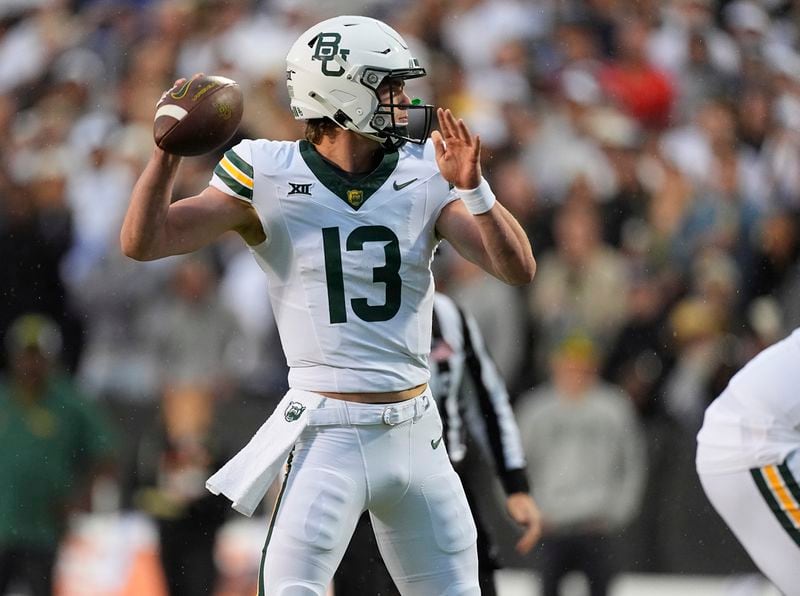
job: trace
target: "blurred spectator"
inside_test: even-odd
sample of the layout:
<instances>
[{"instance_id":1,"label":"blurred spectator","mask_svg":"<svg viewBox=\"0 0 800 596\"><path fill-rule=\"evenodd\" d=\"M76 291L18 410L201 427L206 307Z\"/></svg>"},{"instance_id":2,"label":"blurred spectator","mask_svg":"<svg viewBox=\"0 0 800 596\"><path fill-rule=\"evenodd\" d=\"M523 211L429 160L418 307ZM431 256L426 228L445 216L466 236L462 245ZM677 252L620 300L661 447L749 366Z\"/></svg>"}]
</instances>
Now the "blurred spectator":
<instances>
[{"instance_id":1,"label":"blurred spectator","mask_svg":"<svg viewBox=\"0 0 800 596\"><path fill-rule=\"evenodd\" d=\"M669 551L664 520L670 519L669 506L678 499L674 496L676 453L681 451L681 438L676 431L676 426L664 404L664 384L674 365L675 358L673 343L667 322L671 299L663 276L640 266L632 270L630 284L626 302L629 315L625 324L611 345L603 365L603 379L622 388L630 398L642 423L645 436L647 457L646 480L642 501L646 504L641 513L625 531L623 551L628 554L627 565L633 571L646 572L669 567L665 557Z\"/></svg>"},{"instance_id":2,"label":"blurred spectator","mask_svg":"<svg viewBox=\"0 0 800 596\"><path fill-rule=\"evenodd\" d=\"M603 346L607 347L621 327L627 315L625 301L618 298L627 292L628 276L623 258L615 249L603 243L599 215L591 200L581 197L581 188L576 184L571 202L563 206L556 216L554 226L556 249L545 253L539 259L536 282L528 287L528 307L537 329L536 341L540 360L545 358L571 329L581 328Z\"/></svg>"},{"instance_id":3,"label":"blurred spectator","mask_svg":"<svg viewBox=\"0 0 800 596\"><path fill-rule=\"evenodd\" d=\"M742 168L742 161L736 152L726 148L719 148L712 162L712 171L709 175L707 185L699 191L691 205L687 208L676 237L676 254L683 264L705 251L710 249L728 254L738 269L747 269L753 264L753 240L761 213L752 201L748 201L739 182Z\"/></svg>"},{"instance_id":4,"label":"blurred spectator","mask_svg":"<svg viewBox=\"0 0 800 596\"><path fill-rule=\"evenodd\" d=\"M63 49L74 43L77 33L77 22L69 14L64 4L59 2L30 2L26 5L20 3L15 11L13 2L5 12L0 6L0 20L4 16L10 20L0 22L0 93L11 91L38 79L44 73L52 59Z\"/></svg>"},{"instance_id":5,"label":"blurred spectator","mask_svg":"<svg viewBox=\"0 0 800 596\"><path fill-rule=\"evenodd\" d=\"M745 289L749 298L777 294L788 297L786 286L792 275L792 270L797 267L800 254L800 230L797 215L784 211L777 211L767 215L761 219L751 238L755 254L750 268L744 273L748 283Z\"/></svg>"},{"instance_id":6,"label":"blurred spectator","mask_svg":"<svg viewBox=\"0 0 800 596\"><path fill-rule=\"evenodd\" d=\"M733 192L740 195L742 201L762 210L776 201L770 196L774 185L769 156L771 149L771 140L775 134L779 121L776 114L771 113L772 94L764 87L751 86L742 90L735 104L736 130L739 142L737 147L730 147L728 151L736 150L737 168L735 172L730 172L732 180L728 183Z\"/></svg>"},{"instance_id":7,"label":"blurred spectator","mask_svg":"<svg viewBox=\"0 0 800 596\"><path fill-rule=\"evenodd\" d=\"M601 44L597 24L587 16L576 15L572 18L566 17L558 22L552 36L556 54L556 67L563 71L570 68L577 68L592 72L596 71L601 64Z\"/></svg>"},{"instance_id":8,"label":"blurred spectator","mask_svg":"<svg viewBox=\"0 0 800 596\"><path fill-rule=\"evenodd\" d=\"M713 171L714 154L717 149L730 151L735 145L735 118L730 103L720 98L712 98L699 105L689 116L688 120L665 131L659 138L659 150L663 157L674 165L696 185L703 187L709 183L709 176Z\"/></svg>"},{"instance_id":9,"label":"blurred spectator","mask_svg":"<svg viewBox=\"0 0 800 596\"><path fill-rule=\"evenodd\" d=\"M218 286L218 275L208 255L191 255L182 258L173 273L170 292L151 308L147 315L144 340L148 344L158 366L160 383L166 386L187 384L205 385L221 398L229 394L245 360L245 343L235 317L221 302Z\"/></svg>"},{"instance_id":10,"label":"blurred spectator","mask_svg":"<svg viewBox=\"0 0 800 596\"><path fill-rule=\"evenodd\" d=\"M161 559L166 578L170 596L210 596L214 594L214 588L218 574L213 554L217 532L226 518L228 508L226 499L211 494L205 488L205 479L227 459L215 428L214 396L202 387L184 386L168 389L163 396L161 415L158 423L145 434L140 445L137 474L138 490L135 496L136 504L155 519L158 527Z\"/></svg>"},{"instance_id":11,"label":"blurred spectator","mask_svg":"<svg viewBox=\"0 0 800 596\"><path fill-rule=\"evenodd\" d=\"M500 156L493 163L491 167L491 178L496 181L498 199L518 220L525 229L529 231L539 225L539 216L543 210L535 182L518 154L514 153L504 158ZM515 124L522 124L520 121Z\"/></svg>"},{"instance_id":12,"label":"blurred spectator","mask_svg":"<svg viewBox=\"0 0 800 596\"><path fill-rule=\"evenodd\" d=\"M176 263L137 263L123 257L117 246L103 255L100 261L94 264L83 281L71 288L74 306L86 320L85 343L78 370L79 379L86 390L110 402L150 403L155 400L160 388L159 363L148 348L149 313L172 273Z\"/></svg>"},{"instance_id":13,"label":"blurred spectator","mask_svg":"<svg viewBox=\"0 0 800 596\"><path fill-rule=\"evenodd\" d=\"M154 415L161 389L160 363L150 349L149 336L150 312L157 298L161 296L176 264L172 262L139 263L123 257L116 243L87 272L81 283L70 286L72 299L75 308L85 322L84 346L77 371L77 380L85 391L102 401L112 421L120 431L119 443L120 469L127 471L135 467L138 443L145 427ZM130 507L131 489L127 474L122 474L122 507Z\"/></svg>"},{"instance_id":14,"label":"blurred spectator","mask_svg":"<svg viewBox=\"0 0 800 596\"><path fill-rule=\"evenodd\" d=\"M669 324L676 346L676 362L665 381L665 406L668 413L683 427L692 431L699 429L705 409L714 397L722 369L726 364L726 357L730 355L724 348L723 319L725 313L720 311L709 302L697 296L689 296L674 306L669 315Z\"/></svg>"},{"instance_id":15,"label":"blurred spectator","mask_svg":"<svg viewBox=\"0 0 800 596\"><path fill-rule=\"evenodd\" d=\"M536 5L515 0L459 0L453 3L448 16L442 23L442 37L446 46L457 58L461 64L476 70L486 69L493 66L501 47L510 40L530 40L545 31L549 24L549 15L544 4ZM473 43L476 38L481 38L482 44Z\"/></svg>"},{"instance_id":16,"label":"blurred spectator","mask_svg":"<svg viewBox=\"0 0 800 596\"><path fill-rule=\"evenodd\" d=\"M683 286L685 273L688 269L684 248L677 243L678 232L693 202L695 189L689 178L674 163L657 153L647 157L641 165L647 177L644 181L650 194L645 231L643 231L639 256L658 270L669 272L680 278L675 280L675 285Z\"/></svg>"},{"instance_id":17,"label":"blurred spectator","mask_svg":"<svg viewBox=\"0 0 800 596\"><path fill-rule=\"evenodd\" d=\"M283 395L288 388L286 377L288 370L283 352L280 345L266 281L258 264L249 252L240 248L237 252L228 258L226 270L220 282L220 298L224 306L235 316L242 333L241 337L246 346L243 352L243 358L239 367L243 376L239 389L263 397L270 398Z\"/></svg>"},{"instance_id":18,"label":"blurred spectator","mask_svg":"<svg viewBox=\"0 0 800 596\"><path fill-rule=\"evenodd\" d=\"M639 172L639 152L643 147L643 135L641 129L633 119L612 108L597 108L587 116L586 131L598 144L603 151L615 180L615 190L600 204L603 226L603 239L614 248L624 249L634 225L641 226L646 218L646 214L650 199L649 193L642 183Z\"/></svg>"},{"instance_id":19,"label":"blurred spectator","mask_svg":"<svg viewBox=\"0 0 800 596\"><path fill-rule=\"evenodd\" d=\"M761 51L761 44L765 39L770 25L769 16L764 8L757 2L750 0L735 0L726 5L723 10L725 23L741 52L748 55L757 54Z\"/></svg>"},{"instance_id":20,"label":"blurred spectator","mask_svg":"<svg viewBox=\"0 0 800 596\"><path fill-rule=\"evenodd\" d=\"M716 0L669 0L660 4L661 14L661 24L658 30L653 33L648 42L648 54L655 64L672 73L680 73L691 59L691 55L693 48L690 42L692 35L701 35L708 52L710 61L714 68L726 73L735 74L739 66L739 51L732 39L716 25L714 11Z\"/></svg>"},{"instance_id":21,"label":"blurred spectator","mask_svg":"<svg viewBox=\"0 0 800 596\"><path fill-rule=\"evenodd\" d=\"M717 313L717 318L722 329L729 331L735 330L741 310L740 300L742 283L740 270L732 256L727 253L712 246L697 252L692 263L690 291Z\"/></svg>"},{"instance_id":22,"label":"blurred spectator","mask_svg":"<svg viewBox=\"0 0 800 596\"><path fill-rule=\"evenodd\" d=\"M649 32L647 23L642 20L627 19L619 23L615 35L615 56L613 61L601 69L597 78L605 93L624 111L636 119L642 126L650 128L663 128L670 122L674 93L673 85L666 73L651 64L647 54L647 44Z\"/></svg>"},{"instance_id":23,"label":"blurred spectator","mask_svg":"<svg viewBox=\"0 0 800 596\"><path fill-rule=\"evenodd\" d=\"M442 105L447 105L465 115L489 148L494 148L501 146L508 141L510 132L505 125L502 105L495 100L494 94L485 93L480 81L470 77L472 71L446 55L441 55L436 68L448 73L447 79L433 80L435 93L441 98ZM509 96L507 101L512 101L513 97Z\"/></svg>"},{"instance_id":24,"label":"blurred spectator","mask_svg":"<svg viewBox=\"0 0 800 596\"><path fill-rule=\"evenodd\" d=\"M561 579L570 571L579 570L587 577L591 596L605 595L620 563L615 557L614 537L638 512L644 484L646 463L642 431L629 398L618 387L601 382L597 377L598 355L595 347L585 335L571 335L561 342L551 356L551 376L549 381L520 396L517 408L517 418L521 430L534 496L541 509L543 529L541 549L543 596L558 596Z\"/></svg>"},{"instance_id":25,"label":"blurred spectator","mask_svg":"<svg viewBox=\"0 0 800 596\"><path fill-rule=\"evenodd\" d=\"M116 248L117 236L116 231L121 225L130 192L134 183L133 172L114 154L112 143L115 123L107 119L96 118L94 122L86 120L79 130L81 141L74 141L86 154L67 175L66 198L72 211L74 236L73 244L64 264L64 278L69 283L77 287L85 282L92 269L97 266L104 256Z\"/></svg>"},{"instance_id":26,"label":"blurred spectator","mask_svg":"<svg viewBox=\"0 0 800 596\"><path fill-rule=\"evenodd\" d=\"M645 271L634 271L631 276L628 294L626 299L628 316L627 321L611 345L604 363L603 377L611 383L621 387L631 399L640 416L646 418L665 414L660 398L663 383L672 366L673 356L665 326L669 303L659 278L655 274Z\"/></svg>"},{"instance_id":27,"label":"blurred spectator","mask_svg":"<svg viewBox=\"0 0 800 596\"><path fill-rule=\"evenodd\" d=\"M72 243L71 213L64 197L65 167L62 155L51 153L27 156L35 163L35 170L21 183L13 181L1 191L0 210L0 278L4 282L3 303L0 312L0 332L5 332L13 319L27 311L34 310L46 314L57 321L62 330L64 343L61 361L70 372L76 368L81 346L80 325L71 307L66 289L60 277L60 266Z\"/></svg>"},{"instance_id":28,"label":"blurred spectator","mask_svg":"<svg viewBox=\"0 0 800 596\"><path fill-rule=\"evenodd\" d=\"M538 107L535 132L521 149L526 166L531 171L544 200L549 203L562 204L570 189L581 178L599 199L603 200L614 192L616 182L610 164L594 139L586 134L587 119L594 109L602 104L602 94L595 75L582 69L567 69L560 73L552 105L545 104Z\"/></svg>"},{"instance_id":29,"label":"blurred spectator","mask_svg":"<svg viewBox=\"0 0 800 596\"><path fill-rule=\"evenodd\" d=\"M739 365L749 360L762 350L782 339L786 325L783 312L778 301L772 296L763 296L751 301L746 313L746 319L749 332L742 339L742 344L737 364Z\"/></svg>"},{"instance_id":30,"label":"blurred spectator","mask_svg":"<svg viewBox=\"0 0 800 596\"><path fill-rule=\"evenodd\" d=\"M42 315L27 314L15 320L5 336L5 346L10 362L9 377L0 381L0 439L4 447L0 465L0 594L4 594L21 580L33 596L51 596L53 592L53 573L57 550L72 511L89 506L91 489L97 474L110 474L113 457L111 438L99 412L81 396L72 379L59 368L61 334L55 323Z\"/></svg>"}]
</instances>

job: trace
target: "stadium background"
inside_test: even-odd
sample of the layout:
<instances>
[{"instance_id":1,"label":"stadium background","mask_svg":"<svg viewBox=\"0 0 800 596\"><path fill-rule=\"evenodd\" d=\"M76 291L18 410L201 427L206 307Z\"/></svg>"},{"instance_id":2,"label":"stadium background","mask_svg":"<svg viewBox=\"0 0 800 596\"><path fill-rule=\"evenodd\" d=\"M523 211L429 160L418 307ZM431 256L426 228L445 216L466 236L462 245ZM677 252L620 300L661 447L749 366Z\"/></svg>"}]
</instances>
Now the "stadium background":
<instances>
[{"instance_id":1,"label":"stadium background","mask_svg":"<svg viewBox=\"0 0 800 596\"><path fill-rule=\"evenodd\" d=\"M410 88L412 95L452 109L483 137L485 172L500 200L524 223L539 262L538 276L527 289L509 288L483 275L443 247L435 265L438 287L474 313L514 397L547 378L547 354L567 333L579 331L592 339L603 358L602 376L626 389L637 408L647 439L647 486L638 517L618 538L623 575L617 593L675 593L734 593L724 579L754 573L752 564L706 503L693 471L694 439L704 409L740 365L800 323L798 213L800 206L800 8L790 1L642 0L345 0L0 0L0 334L21 313L36 311L54 317L64 331L63 367L103 409L118 441L118 476L94 487L91 515L76 516L59 568L62 594L159 594L153 529L141 496L141 445L167 402L187 393L211 410L216 435L229 453L247 440L285 389L285 372L262 278L238 238L224 238L207 253L152 263L136 263L120 255L117 237L131 187L150 152L154 103L177 77L202 72L229 76L242 84L247 105L239 136L296 139L303 131L289 116L282 57L298 33L325 16L349 13L380 17L401 31L430 73ZM216 549L225 572L223 594L248 593L266 522L230 518ZM536 569L536 556L518 558L507 538L513 530L488 491L485 505L495 521L501 560L514 571ZM205 187L219 154L184 160L174 194L186 197ZM742 594L768 591L757 579L737 585ZM528 577L506 574L508 596Z\"/></svg>"}]
</instances>

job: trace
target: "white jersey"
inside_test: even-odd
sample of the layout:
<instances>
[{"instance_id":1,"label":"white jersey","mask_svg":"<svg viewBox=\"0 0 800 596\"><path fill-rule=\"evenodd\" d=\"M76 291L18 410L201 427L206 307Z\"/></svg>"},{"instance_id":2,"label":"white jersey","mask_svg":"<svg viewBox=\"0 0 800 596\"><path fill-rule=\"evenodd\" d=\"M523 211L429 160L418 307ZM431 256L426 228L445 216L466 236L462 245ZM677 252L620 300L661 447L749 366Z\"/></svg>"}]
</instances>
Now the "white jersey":
<instances>
[{"instance_id":1,"label":"white jersey","mask_svg":"<svg viewBox=\"0 0 800 596\"><path fill-rule=\"evenodd\" d=\"M697 469L701 473L726 473L750 469L783 462L789 453L800 448L800 328L788 337L764 350L749 362L733 377L725 390L707 409L703 426L698 435Z\"/></svg>"},{"instance_id":2,"label":"white jersey","mask_svg":"<svg viewBox=\"0 0 800 596\"><path fill-rule=\"evenodd\" d=\"M307 141L287 142L248 139L227 152L214 171L210 185L255 207L268 239L250 249L267 276L272 307L288 364L290 387L312 391L353 392L378 392L402 390L429 380L427 356L430 350L434 286L430 265L436 245L435 223L443 207L456 198L437 169L430 140L425 146L409 145L386 155L375 171L355 181L326 162Z\"/></svg>"}]
</instances>

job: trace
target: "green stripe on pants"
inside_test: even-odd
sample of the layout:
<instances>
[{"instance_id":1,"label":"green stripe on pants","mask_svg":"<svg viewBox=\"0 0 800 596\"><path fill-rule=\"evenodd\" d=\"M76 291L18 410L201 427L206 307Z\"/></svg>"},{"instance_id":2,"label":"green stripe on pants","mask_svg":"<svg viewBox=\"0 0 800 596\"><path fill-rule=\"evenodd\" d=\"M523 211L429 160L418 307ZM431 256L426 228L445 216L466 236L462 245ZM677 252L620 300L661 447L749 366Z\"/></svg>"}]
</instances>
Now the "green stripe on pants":
<instances>
[{"instance_id":1,"label":"green stripe on pants","mask_svg":"<svg viewBox=\"0 0 800 596\"><path fill-rule=\"evenodd\" d=\"M759 490L781 525L798 546L800 546L800 533L794 525L791 519L783 509L764 478L762 469L756 468L751 470L751 474Z\"/></svg>"},{"instance_id":2,"label":"green stripe on pants","mask_svg":"<svg viewBox=\"0 0 800 596\"><path fill-rule=\"evenodd\" d=\"M279 510L288 482L294 452L292 451L289 456L287 462L287 469L281 489L277 498L269 528L262 554L259 570L258 592L258 596L265 596L264 587L264 569L267 549L270 541Z\"/></svg>"}]
</instances>

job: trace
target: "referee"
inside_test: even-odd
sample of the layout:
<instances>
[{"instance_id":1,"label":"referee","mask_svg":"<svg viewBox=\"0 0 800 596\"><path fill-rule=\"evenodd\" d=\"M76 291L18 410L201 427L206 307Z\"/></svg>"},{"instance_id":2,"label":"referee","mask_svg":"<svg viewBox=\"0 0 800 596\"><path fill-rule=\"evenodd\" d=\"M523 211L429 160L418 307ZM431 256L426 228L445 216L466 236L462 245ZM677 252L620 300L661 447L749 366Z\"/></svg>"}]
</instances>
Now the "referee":
<instances>
[{"instance_id":1,"label":"referee","mask_svg":"<svg viewBox=\"0 0 800 596\"><path fill-rule=\"evenodd\" d=\"M525 554L531 550L541 534L539 511L529 493L522 445L505 384L485 346L476 322L444 294L437 293L434 301L432 340L430 359L431 377L430 383L442 417L444 442L454 468L461 475L466 472L462 465L466 455L469 430L490 447L495 469L506 494L506 508L509 514L525 531L515 546L518 553ZM334 579L336 595L362 594L373 596L395 596L399 594L382 562L367 513L361 518ZM473 494L465 482L464 488L474 516L478 532L477 544L481 593L485 596L495 596L494 571L497 567L493 557L488 534L480 518ZM475 397L483 424L471 425L468 431L467 400ZM473 380L474 392L465 391L465 376Z\"/></svg>"}]
</instances>

